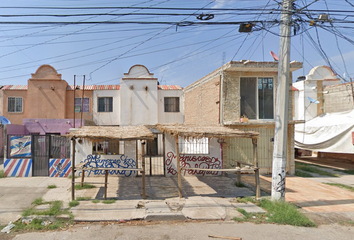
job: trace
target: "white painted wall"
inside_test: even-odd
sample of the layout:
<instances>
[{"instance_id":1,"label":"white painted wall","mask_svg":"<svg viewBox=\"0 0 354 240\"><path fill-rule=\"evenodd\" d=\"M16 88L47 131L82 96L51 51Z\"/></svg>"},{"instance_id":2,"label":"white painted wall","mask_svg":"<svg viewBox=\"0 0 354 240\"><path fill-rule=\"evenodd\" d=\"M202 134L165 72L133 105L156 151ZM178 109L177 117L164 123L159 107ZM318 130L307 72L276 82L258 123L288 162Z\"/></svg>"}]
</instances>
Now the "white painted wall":
<instances>
[{"instance_id":1,"label":"white painted wall","mask_svg":"<svg viewBox=\"0 0 354 240\"><path fill-rule=\"evenodd\" d=\"M124 126L129 125L153 125L158 123L157 90L157 79L152 76L144 66L138 65L134 65L129 71L121 81L120 86L120 125Z\"/></svg>"},{"instance_id":2,"label":"white painted wall","mask_svg":"<svg viewBox=\"0 0 354 240\"><path fill-rule=\"evenodd\" d=\"M158 123L164 124L165 123L181 123L181 125L184 121L184 99L183 90L158 90ZM180 103L180 112L164 112L164 98L166 97L179 97Z\"/></svg>"},{"instance_id":3,"label":"white painted wall","mask_svg":"<svg viewBox=\"0 0 354 240\"><path fill-rule=\"evenodd\" d=\"M181 166L187 166L193 168L215 168L222 169L223 163L221 152L220 143L218 143L216 138L212 138L214 139L209 139L209 154L191 155L184 154L180 154ZM177 176L177 164L175 146L175 138L168 134L165 134L166 148L165 147L166 154L165 158L166 164L166 176ZM221 175L221 172L214 171L197 171L193 170L189 171L185 170L182 170L182 176L190 176L194 175L197 176L201 176Z\"/></svg>"},{"instance_id":4,"label":"white painted wall","mask_svg":"<svg viewBox=\"0 0 354 240\"><path fill-rule=\"evenodd\" d=\"M94 121L96 125L120 125L120 90L94 90L93 93L93 121ZM113 112L98 112L98 97L113 97Z\"/></svg>"}]
</instances>

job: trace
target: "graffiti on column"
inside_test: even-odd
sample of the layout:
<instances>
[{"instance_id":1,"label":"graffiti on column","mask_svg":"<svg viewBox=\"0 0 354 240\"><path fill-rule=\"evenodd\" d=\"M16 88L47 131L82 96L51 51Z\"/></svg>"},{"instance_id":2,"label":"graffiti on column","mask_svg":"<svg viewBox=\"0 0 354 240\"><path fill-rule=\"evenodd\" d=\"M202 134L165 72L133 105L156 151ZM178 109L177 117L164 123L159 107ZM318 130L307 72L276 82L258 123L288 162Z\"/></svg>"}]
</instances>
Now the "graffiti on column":
<instances>
[{"instance_id":1,"label":"graffiti on column","mask_svg":"<svg viewBox=\"0 0 354 240\"><path fill-rule=\"evenodd\" d=\"M285 169L284 171L283 169L281 174L278 174L278 178L276 184L273 186L275 191L280 193L281 194L281 198L284 198L285 196Z\"/></svg>"},{"instance_id":2,"label":"graffiti on column","mask_svg":"<svg viewBox=\"0 0 354 240\"><path fill-rule=\"evenodd\" d=\"M183 169L181 170L182 175L203 175L201 176L208 175L217 175L220 173L217 171L212 171L212 169L220 169L222 168L222 164L220 160L216 157L207 156L191 155L180 154L180 163L182 168L198 168L207 169L205 170ZM171 162L176 161L177 157L173 152L169 152L167 153L166 164L167 174L176 175L177 171L176 167Z\"/></svg>"},{"instance_id":3,"label":"graffiti on column","mask_svg":"<svg viewBox=\"0 0 354 240\"><path fill-rule=\"evenodd\" d=\"M122 155L121 154L119 159L100 159L102 155L88 155L86 159L82 162L86 163L86 167L91 168L112 168L112 170L109 170L109 174L112 175L123 175L128 177L132 175L132 174L136 172L128 169L131 168L135 168L136 164L134 160L127 157L129 156ZM94 169L90 170L86 170L88 176L92 175L90 174L97 175L105 175L105 170L97 170ZM124 168L128 170L114 170L114 168Z\"/></svg>"}]
</instances>

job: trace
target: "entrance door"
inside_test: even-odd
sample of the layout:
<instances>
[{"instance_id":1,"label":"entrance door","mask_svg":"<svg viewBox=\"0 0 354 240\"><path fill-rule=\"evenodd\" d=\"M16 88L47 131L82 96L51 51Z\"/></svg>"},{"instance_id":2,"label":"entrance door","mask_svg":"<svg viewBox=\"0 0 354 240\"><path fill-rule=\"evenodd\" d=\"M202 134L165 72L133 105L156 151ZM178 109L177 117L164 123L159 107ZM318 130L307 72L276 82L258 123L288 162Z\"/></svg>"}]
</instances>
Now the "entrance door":
<instances>
[{"instance_id":1,"label":"entrance door","mask_svg":"<svg viewBox=\"0 0 354 240\"><path fill-rule=\"evenodd\" d=\"M33 176L49 176L49 152L50 140L50 136L37 135L33 135L32 147L33 167Z\"/></svg>"}]
</instances>

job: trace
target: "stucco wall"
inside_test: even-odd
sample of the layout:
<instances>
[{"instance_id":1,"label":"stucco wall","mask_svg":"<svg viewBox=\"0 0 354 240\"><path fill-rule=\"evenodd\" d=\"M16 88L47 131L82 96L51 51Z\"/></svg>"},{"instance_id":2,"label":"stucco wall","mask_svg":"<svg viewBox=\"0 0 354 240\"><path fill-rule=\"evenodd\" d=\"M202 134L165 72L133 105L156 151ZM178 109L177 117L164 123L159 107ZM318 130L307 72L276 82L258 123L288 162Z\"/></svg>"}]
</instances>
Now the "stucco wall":
<instances>
[{"instance_id":1,"label":"stucco wall","mask_svg":"<svg viewBox=\"0 0 354 240\"><path fill-rule=\"evenodd\" d=\"M82 98L83 93L85 98L89 98L89 112L83 112L82 114L82 118L85 120L92 121L93 119L93 91L91 90L86 90L85 89L84 94L82 90L76 90L75 93L75 98ZM66 95L66 99L65 118L72 119L74 118L74 92L73 90L67 90ZM75 114L75 118L77 119L81 119L81 113L82 112L78 112L76 113ZM84 122L83 125L85 125Z\"/></svg>"},{"instance_id":2,"label":"stucco wall","mask_svg":"<svg viewBox=\"0 0 354 240\"><path fill-rule=\"evenodd\" d=\"M158 122L157 91L157 79L144 79L132 80L122 79L120 93L121 97L120 106L120 125L124 126L129 125L153 125Z\"/></svg>"},{"instance_id":3,"label":"stucco wall","mask_svg":"<svg viewBox=\"0 0 354 240\"><path fill-rule=\"evenodd\" d=\"M28 102L26 98L27 96L27 91L23 90L5 90L3 93L3 98L4 102L3 109L3 113L6 118L10 120L12 124L22 124L22 119L26 117L27 116L27 112L28 110L26 108L27 102ZM23 112L8 112L7 105L8 107L8 97L22 97L23 101Z\"/></svg>"},{"instance_id":4,"label":"stucco wall","mask_svg":"<svg viewBox=\"0 0 354 240\"><path fill-rule=\"evenodd\" d=\"M184 121L184 105L183 90L158 90L158 123L183 123ZM178 112L165 112L164 109L164 98L166 97L179 97L179 103L180 111Z\"/></svg>"},{"instance_id":5,"label":"stucco wall","mask_svg":"<svg viewBox=\"0 0 354 240\"><path fill-rule=\"evenodd\" d=\"M93 121L94 121L96 125L120 125L120 90L96 90L94 91L93 92ZM113 111L111 112L98 112L98 97L112 97L113 99Z\"/></svg>"},{"instance_id":6,"label":"stucco wall","mask_svg":"<svg viewBox=\"0 0 354 240\"><path fill-rule=\"evenodd\" d=\"M215 137L214 139L209 139L209 154L180 154L180 161L182 167L198 168L211 169L223 169L223 160L222 158L220 145ZM166 176L177 176L177 164L175 144L175 138L168 134L166 134L165 137L165 154L166 154L165 158ZM221 172L214 171L188 170L182 170L182 176L196 176L221 175Z\"/></svg>"}]
</instances>

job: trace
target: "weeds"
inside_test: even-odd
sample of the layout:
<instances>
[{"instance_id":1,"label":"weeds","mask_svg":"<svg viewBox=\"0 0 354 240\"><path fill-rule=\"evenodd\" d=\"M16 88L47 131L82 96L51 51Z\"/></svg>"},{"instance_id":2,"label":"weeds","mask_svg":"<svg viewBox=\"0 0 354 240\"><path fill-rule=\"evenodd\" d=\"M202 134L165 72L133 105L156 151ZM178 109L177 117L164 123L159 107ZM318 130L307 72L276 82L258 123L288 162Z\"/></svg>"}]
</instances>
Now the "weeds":
<instances>
[{"instance_id":1,"label":"weeds","mask_svg":"<svg viewBox=\"0 0 354 240\"><path fill-rule=\"evenodd\" d=\"M103 200L102 203L107 204L111 204L116 202L116 199L110 199L108 200Z\"/></svg>"},{"instance_id":2,"label":"weeds","mask_svg":"<svg viewBox=\"0 0 354 240\"><path fill-rule=\"evenodd\" d=\"M317 167L309 165L310 164L305 164L297 162L296 161L295 166L296 170L299 170L307 172L313 173L324 176L336 177L340 177L339 176L338 174L334 174L327 171L322 170Z\"/></svg>"},{"instance_id":3,"label":"weeds","mask_svg":"<svg viewBox=\"0 0 354 240\"><path fill-rule=\"evenodd\" d=\"M32 202L33 206L34 204L35 206L44 204L43 199L42 198L38 198L36 199Z\"/></svg>"},{"instance_id":4,"label":"weeds","mask_svg":"<svg viewBox=\"0 0 354 240\"><path fill-rule=\"evenodd\" d=\"M4 170L0 170L0 178L5 178Z\"/></svg>"},{"instance_id":5,"label":"weeds","mask_svg":"<svg viewBox=\"0 0 354 240\"><path fill-rule=\"evenodd\" d=\"M100 200L95 199L91 201L93 202L91 203L95 203L95 204L100 202Z\"/></svg>"},{"instance_id":6,"label":"weeds","mask_svg":"<svg viewBox=\"0 0 354 240\"><path fill-rule=\"evenodd\" d=\"M297 170L295 170L295 176L307 178L312 177L314 176L310 174L309 173Z\"/></svg>"},{"instance_id":7,"label":"weeds","mask_svg":"<svg viewBox=\"0 0 354 240\"><path fill-rule=\"evenodd\" d=\"M84 182L82 187L81 188L81 184L76 184L75 186L75 190L89 189L94 188L95 188L95 186L90 184L85 183Z\"/></svg>"},{"instance_id":8,"label":"weeds","mask_svg":"<svg viewBox=\"0 0 354 240\"><path fill-rule=\"evenodd\" d=\"M333 186L340 187L340 188L348 190L354 192L354 187L348 185L336 183L325 183L325 184Z\"/></svg>"},{"instance_id":9,"label":"weeds","mask_svg":"<svg viewBox=\"0 0 354 240\"><path fill-rule=\"evenodd\" d=\"M248 187L242 182L238 182L240 183L236 182L235 185L236 187L243 188Z\"/></svg>"},{"instance_id":10,"label":"weeds","mask_svg":"<svg viewBox=\"0 0 354 240\"><path fill-rule=\"evenodd\" d=\"M54 185L49 185L48 184L47 189L52 189L57 188L57 186L53 184Z\"/></svg>"},{"instance_id":11,"label":"weeds","mask_svg":"<svg viewBox=\"0 0 354 240\"><path fill-rule=\"evenodd\" d=\"M344 170L340 170L336 169L335 171L337 171L343 173L354 175L354 169ZM0 177L1 179L1 175L0 173Z\"/></svg>"},{"instance_id":12,"label":"weeds","mask_svg":"<svg viewBox=\"0 0 354 240\"><path fill-rule=\"evenodd\" d=\"M270 222L274 223L291 225L295 226L314 227L316 226L316 224L309 220L304 214L300 213L295 205L288 203L284 201L272 201L265 199L261 199L263 200L259 201L259 206L267 210L267 221Z\"/></svg>"},{"instance_id":13,"label":"weeds","mask_svg":"<svg viewBox=\"0 0 354 240\"><path fill-rule=\"evenodd\" d=\"M71 207L75 207L79 205L79 201L75 200L74 200L70 202L69 203L70 208Z\"/></svg>"},{"instance_id":14,"label":"weeds","mask_svg":"<svg viewBox=\"0 0 354 240\"><path fill-rule=\"evenodd\" d=\"M77 197L76 200L78 201L82 201L89 200L92 198L88 197Z\"/></svg>"},{"instance_id":15,"label":"weeds","mask_svg":"<svg viewBox=\"0 0 354 240\"><path fill-rule=\"evenodd\" d=\"M245 197L241 198L239 197L235 199L238 201L236 202L242 203L246 203L248 202L255 203L256 201L254 197Z\"/></svg>"}]
</instances>

